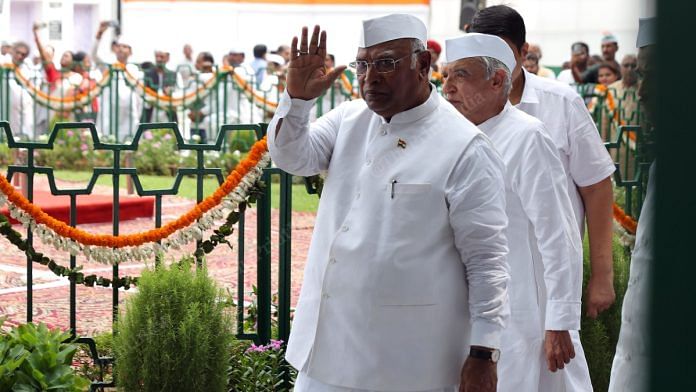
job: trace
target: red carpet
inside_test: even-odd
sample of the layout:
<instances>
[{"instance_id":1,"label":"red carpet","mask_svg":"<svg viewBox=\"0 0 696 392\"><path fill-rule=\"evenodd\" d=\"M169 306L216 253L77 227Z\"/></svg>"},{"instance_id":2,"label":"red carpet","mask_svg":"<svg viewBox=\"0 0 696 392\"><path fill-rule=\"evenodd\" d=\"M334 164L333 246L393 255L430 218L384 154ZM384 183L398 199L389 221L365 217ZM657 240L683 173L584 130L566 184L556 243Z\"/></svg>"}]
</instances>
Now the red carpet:
<instances>
[{"instance_id":1,"label":"red carpet","mask_svg":"<svg viewBox=\"0 0 696 392\"><path fill-rule=\"evenodd\" d=\"M112 222L113 195L79 195L77 198L77 224ZM51 216L64 222L69 224L70 200L69 196L54 196L48 191L34 190L34 204L40 207L45 212ZM127 197L121 196L119 215L121 221L129 220L142 217L152 217L154 212L154 197ZM7 208L2 208L0 212L8 217L10 216ZM11 218L13 224L18 222Z\"/></svg>"}]
</instances>

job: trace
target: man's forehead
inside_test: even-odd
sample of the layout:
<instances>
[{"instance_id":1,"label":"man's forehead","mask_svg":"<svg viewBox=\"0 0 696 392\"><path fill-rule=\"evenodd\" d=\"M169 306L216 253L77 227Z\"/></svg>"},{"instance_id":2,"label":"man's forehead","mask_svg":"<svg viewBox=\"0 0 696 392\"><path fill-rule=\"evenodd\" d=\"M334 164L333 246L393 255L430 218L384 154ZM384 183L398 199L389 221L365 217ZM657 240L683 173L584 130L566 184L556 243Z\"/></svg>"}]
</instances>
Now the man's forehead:
<instances>
[{"instance_id":1,"label":"man's forehead","mask_svg":"<svg viewBox=\"0 0 696 392\"><path fill-rule=\"evenodd\" d=\"M372 56L372 57L380 55L384 53L395 53L404 50L410 50L412 43L412 39L397 39L375 45L365 48L359 48L357 54L358 57L363 56Z\"/></svg>"},{"instance_id":2,"label":"man's forehead","mask_svg":"<svg viewBox=\"0 0 696 392\"><path fill-rule=\"evenodd\" d=\"M450 62L446 64L447 69L451 72L458 69L462 69L469 68L473 66L476 66L480 64L478 57L467 57Z\"/></svg>"}]
</instances>

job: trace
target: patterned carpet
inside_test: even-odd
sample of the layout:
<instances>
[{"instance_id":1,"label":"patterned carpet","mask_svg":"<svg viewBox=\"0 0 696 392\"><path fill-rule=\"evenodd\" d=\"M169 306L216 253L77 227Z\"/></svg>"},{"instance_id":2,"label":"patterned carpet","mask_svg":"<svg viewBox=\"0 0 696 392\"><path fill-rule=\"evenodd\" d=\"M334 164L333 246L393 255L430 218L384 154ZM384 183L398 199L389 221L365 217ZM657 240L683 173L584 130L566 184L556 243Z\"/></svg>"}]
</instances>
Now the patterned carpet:
<instances>
[{"instance_id":1,"label":"patterned carpet","mask_svg":"<svg viewBox=\"0 0 696 392\"><path fill-rule=\"evenodd\" d=\"M25 256L4 238L0 236L0 317L8 316L5 326L15 325L26 321L27 307L27 264ZM53 327L69 328L69 283L66 278L59 278L43 266L34 263L32 267L33 321L42 321ZM77 331L82 336L112 330L112 289L84 287L77 285ZM292 213L292 294L294 307L299 295L307 252L314 223L314 213ZM237 274L238 247L235 242L233 251L223 245L215 249L207 258L209 272L222 287L234 290L238 287ZM245 292L250 293L252 285L256 285L256 212L250 209L247 213L245 231L244 248L245 252L244 283ZM164 197L163 202L163 223L175 219L194 205L191 201L175 197ZM272 290L277 292L278 262L278 211L272 210ZM153 219L141 218L121 223L121 233L132 233L155 227ZM111 266L97 263L84 263L78 258L77 265L83 265L83 272L111 278L112 273ZM51 255L61 265L69 266L69 255L65 252L58 252L38 242L34 244L37 250ZM119 268L120 275L138 276L145 264L134 262L121 264ZM82 225L78 227L95 233L110 233L112 223ZM118 291L121 304L135 289ZM167 261L175 260L187 251L178 251L167 255ZM99 192L109 192L109 189L98 189ZM186 250L192 252L194 243ZM237 238L236 232L232 237Z\"/></svg>"}]
</instances>

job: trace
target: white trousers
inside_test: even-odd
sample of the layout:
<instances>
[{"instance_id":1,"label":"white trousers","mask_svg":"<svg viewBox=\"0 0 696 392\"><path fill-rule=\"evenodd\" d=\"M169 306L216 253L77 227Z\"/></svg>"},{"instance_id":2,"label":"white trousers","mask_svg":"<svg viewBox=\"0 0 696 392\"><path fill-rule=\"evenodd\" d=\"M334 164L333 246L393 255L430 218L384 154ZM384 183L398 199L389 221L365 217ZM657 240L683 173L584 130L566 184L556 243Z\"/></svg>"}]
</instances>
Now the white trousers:
<instances>
[{"instance_id":1,"label":"white trousers","mask_svg":"<svg viewBox=\"0 0 696 392\"><path fill-rule=\"evenodd\" d=\"M294 392L383 392L381 391L374 391L329 385L308 376L306 372L303 371L298 373L298 376L295 382ZM458 392L458 386L453 386L451 387L441 388L433 390L423 391L409 391L412 392Z\"/></svg>"}]
</instances>

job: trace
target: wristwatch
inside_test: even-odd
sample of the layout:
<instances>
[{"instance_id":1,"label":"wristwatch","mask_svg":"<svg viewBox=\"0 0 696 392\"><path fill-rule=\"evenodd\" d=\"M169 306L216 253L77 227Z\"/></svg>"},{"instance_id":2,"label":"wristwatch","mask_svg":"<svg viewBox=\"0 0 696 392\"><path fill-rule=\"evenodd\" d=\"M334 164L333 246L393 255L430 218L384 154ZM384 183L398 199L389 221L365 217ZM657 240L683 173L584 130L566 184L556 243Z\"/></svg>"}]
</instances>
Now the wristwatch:
<instances>
[{"instance_id":1,"label":"wristwatch","mask_svg":"<svg viewBox=\"0 0 696 392\"><path fill-rule=\"evenodd\" d=\"M497 363L500 357L500 350L496 349L482 349L471 347L469 355L470 357L480 359L487 360L493 363Z\"/></svg>"}]
</instances>

